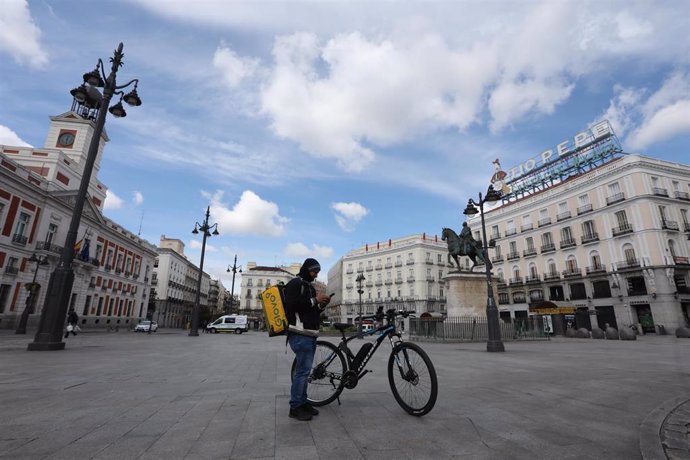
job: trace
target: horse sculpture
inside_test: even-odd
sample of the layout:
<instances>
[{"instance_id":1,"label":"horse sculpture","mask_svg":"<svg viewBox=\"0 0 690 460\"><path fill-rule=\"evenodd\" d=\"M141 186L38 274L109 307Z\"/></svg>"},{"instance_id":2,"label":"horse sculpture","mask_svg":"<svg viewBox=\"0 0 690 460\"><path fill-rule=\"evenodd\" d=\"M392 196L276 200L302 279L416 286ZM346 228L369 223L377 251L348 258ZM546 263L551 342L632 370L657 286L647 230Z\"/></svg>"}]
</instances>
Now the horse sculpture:
<instances>
[{"instance_id":1,"label":"horse sculpture","mask_svg":"<svg viewBox=\"0 0 690 460\"><path fill-rule=\"evenodd\" d=\"M488 265L489 269L491 269L491 264L481 246L470 234L468 244L469 250L465 254L464 247L465 245L461 238L451 228L442 228L442 240L447 241L448 249L448 263L451 264L451 256L459 270L462 270L461 266L458 259L458 256L467 256L472 260L473 264L470 270L471 273L477 265L478 261Z\"/></svg>"}]
</instances>

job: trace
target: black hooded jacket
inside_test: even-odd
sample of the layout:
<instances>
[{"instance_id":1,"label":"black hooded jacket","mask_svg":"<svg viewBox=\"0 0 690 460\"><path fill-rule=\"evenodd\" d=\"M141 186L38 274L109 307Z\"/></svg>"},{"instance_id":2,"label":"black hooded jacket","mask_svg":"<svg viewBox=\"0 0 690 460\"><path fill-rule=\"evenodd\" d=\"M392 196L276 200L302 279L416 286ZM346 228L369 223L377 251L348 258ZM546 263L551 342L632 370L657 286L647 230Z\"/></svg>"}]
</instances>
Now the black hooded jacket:
<instances>
[{"instance_id":1,"label":"black hooded jacket","mask_svg":"<svg viewBox=\"0 0 690 460\"><path fill-rule=\"evenodd\" d=\"M317 335L319 330L321 309L315 303L316 292L312 284L312 280L306 263L301 268L298 277L292 279L285 287L285 308L289 326L289 332L306 335Z\"/></svg>"}]
</instances>

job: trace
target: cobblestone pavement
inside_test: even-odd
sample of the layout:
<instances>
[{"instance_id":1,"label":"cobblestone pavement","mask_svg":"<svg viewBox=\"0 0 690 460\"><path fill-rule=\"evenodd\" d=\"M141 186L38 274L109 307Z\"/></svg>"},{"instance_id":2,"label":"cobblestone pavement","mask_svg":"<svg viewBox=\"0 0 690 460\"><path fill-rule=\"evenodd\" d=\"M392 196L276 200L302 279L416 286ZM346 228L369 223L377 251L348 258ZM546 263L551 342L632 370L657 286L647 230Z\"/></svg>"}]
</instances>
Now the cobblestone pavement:
<instances>
[{"instance_id":1,"label":"cobblestone pavement","mask_svg":"<svg viewBox=\"0 0 690 460\"><path fill-rule=\"evenodd\" d=\"M369 368L375 370L337 401L323 408L311 423L288 419L289 369L293 357L282 338L269 338L263 333L188 336L182 331L162 330L156 334L116 333L84 333L68 339L65 351L26 352L33 335L17 336L10 331L0 331L0 457L15 459L175 459L179 458L364 459L584 459L687 458L688 401L690 397L690 340L666 336L644 336L633 342L559 338L546 342L506 342L506 353L486 353L484 343L462 344L421 343L435 364L439 379L439 397L435 408L426 417L410 417L398 406L390 392L386 374L387 344L375 354Z\"/></svg>"}]
</instances>

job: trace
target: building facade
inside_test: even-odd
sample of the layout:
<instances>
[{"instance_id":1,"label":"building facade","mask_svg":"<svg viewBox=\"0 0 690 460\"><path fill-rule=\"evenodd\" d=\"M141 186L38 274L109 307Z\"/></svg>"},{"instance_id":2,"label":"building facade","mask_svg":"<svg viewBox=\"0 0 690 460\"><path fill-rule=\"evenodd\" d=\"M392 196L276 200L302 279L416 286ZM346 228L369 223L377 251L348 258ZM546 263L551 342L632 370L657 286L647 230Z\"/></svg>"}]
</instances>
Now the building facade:
<instances>
[{"instance_id":1,"label":"building facade","mask_svg":"<svg viewBox=\"0 0 690 460\"><path fill-rule=\"evenodd\" d=\"M52 118L44 148L0 146L0 328L14 328L25 307L33 312L29 317L28 328L36 325L45 301L45 293L50 275L57 264L66 238L88 148L95 126L93 122L73 112L69 112ZM154 246L102 215L102 208L107 189L96 177L107 136L103 133L80 224L73 266L75 277L70 305L79 314L81 324L86 327L129 327L146 317L153 265L156 255ZM43 263L31 262L32 255Z\"/></svg>"},{"instance_id":2,"label":"building facade","mask_svg":"<svg viewBox=\"0 0 690 460\"><path fill-rule=\"evenodd\" d=\"M199 274L199 268L187 259L184 253L184 243L178 239L168 238L162 234L153 271L153 287L155 291L155 308L154 319L158 322L160 327L185 328L190 323L195 306ZM199 305L200 309L216 307L209 305L209 294L211 282L210 276L202 271L201 288L199 292Z\"/></svg>"},{"instance_id":3,"label":"building facade","mask_svg":"<svg viewBox=\"0 0 690 460\"><path fill-rule=\"evenodd\" d=\"M446 313L446 296L444 290L444 278L454 266L449 263L447 244L437 236L428 236L424 234L417 234L364 246L349 252L340 259L336 263L328 272L328 290L336 293L327 310L329 321L354 323L360 312L360 297L357 279L360 275L364 276L361 286L361 315L369 315L375 313L379 305L396 305L397 309L414 310L419 314L427 312Z\"/></svg>"},{"instance_id":4,"label":"building facade","mask_svg":"<svg viewBox=\"0 0 690 460\"><path fill-rule=\"evenodd\" d=\"M576 327L603 327L607 324L619 328L638 323L645 332L660 331L659 325L668 330L687 324L690 311L689 266L690 243L690 166L636 155L617 156L592 169L578 173L554 185L512 201L503 202L485 213L487 238L496 241L495 249L489 251L498 285L499 309L504 320L525 318L536 313L545 313L544 308L560 307L571 313L567 319ZM476 217L469 222L474 234L479 237L480 219Z\"/></svg>"}]
</instances>

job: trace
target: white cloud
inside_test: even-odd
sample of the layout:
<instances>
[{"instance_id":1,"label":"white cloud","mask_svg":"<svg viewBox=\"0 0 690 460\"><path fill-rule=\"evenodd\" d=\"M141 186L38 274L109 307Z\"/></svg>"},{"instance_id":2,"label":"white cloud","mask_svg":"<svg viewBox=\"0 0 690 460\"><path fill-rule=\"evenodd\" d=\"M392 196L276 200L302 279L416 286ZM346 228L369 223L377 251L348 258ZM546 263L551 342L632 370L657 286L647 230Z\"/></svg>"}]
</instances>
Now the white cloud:
<instances>
[{"instance_id":1,"label":"white cloud","mask_svg":"<svg viewBox=\"0 0 690 460\"><path fill-rule=\"evenodd\" d=\"M3 1L0 10L0 53L4 52L10 54L18 62L23 63L27 62L31 66L37 68L45 67L48 62L48 56L42 48L40 42L41 31L34 22L29 10L28 2L24 0Z\"/></svg>"},{"instance_id":2,"label":"white cloud","mask_svg":"<svg viewBox=\"0 0 690 460\"><path fill-rule=\"evenodd\" d=\"M247 190L242 193L239 200L231 209L225 206L221 201L223 197L223 192L219 191L212 195L204 193L205 196L211 199L211 211L212 218L218 225L219 231L235 234L257 235L273 237L282 235L285 231L285 225L289 220L280 215L278 205L272 202L264 200L252 191Z\"/></svg>"},{"instance_id":3,"label":"white cloud","mask_svg":"<svg viewBox=\"0 0 690 460\"><path fill-rule=\"evenodd\" d=\"M224 81L230 88L235 88L245 79L251 77L256 71L259 65L258 59L246 58L239 57L232 49L222 44L214 53L213 62L214 67L220 71Z\"/></svg>"},{"instance_id":4,"label":"white cloud","mask_svg":"<svg viewBox=\"0 0 690 460\"><path fill-rule=\"evenodd\" d=\"M142 193L138 191L134 191L133 194L133 203L137 206L138 206L142 204L144 200L144 198Z\"/></svg>"},{"instance_id":5,"label":"white cloud","mask_svg":"<svg viewBox=\"0 0 690 460\"><path fill-rule=\"evenodd\" d=\"M638 105L645 93L645 89L628 88L617 85L614 88L614 96L605 112L590 123L593 124L604 119L609 120L614 131L619 136L623 136L633 128L637 122L638 116L637 111Z\"/></svg>"},{"instance_id":6,"label":"white cloud","mask_svg":"<svg viewBox=\"0 0 690 460\"><path fill-rule=\"evenodd\" d=\"M336 202L331 205L331 207L335 212L335 219L340 228L347 232L353 231L355 226L369 213L369 210L360 204L355 202L346 203L344 202Z\"/></svg>"},{"instance_id":7,"label":"white cloud","mask_svg":"<svg viewBox=\"0 0 690 460\"><path fill-rule=\"evenodd\" d=\"M12 130L4 125L0 125L0 145L16 146L20 146L33 147L22 139Z\"/></svg>"},{"instance_id":8,"label":"white cloud","mask_svg":"<svg viewBox=\"0 0 690 460\"><path fill-rule=\"evenodd\" d=\"M106 190L106 196L103 207L104 209L108 210L119 209L123 207L124 201L113 192L110 190Z\"/></svg>"},{"instance_id":9,"label":"white cloud","mask_svg":"<svg viewBox=\"0 0 690 460\"><path fill-rule=\"evenodd\" d=\"M307 247L304 243L298 242L300 243L292 243L287 245L284 251L286 257L293 259L303 259L309 257L315 258L318 260L326 259L326 260L331 258L333 254L333 250L331 247L321 246L313 243L311 248Z\"/></svg>"},{"instance_id":10,"label":"white cloud","mask_svg":"<svg viewBox=\"0 0 690 460\"><path fill-rule=\"evenodd\" d=\"M627 139L631 147L641 149L653 144L670 138L679 134L686 134L690 133L690 100L682 100L665 107L657 111L650 117Z\"/></svg>"},{"instance_id":11,"label":"white cloud","mask_svg":"<svg viewBox=\"0 0 690 460\"><path fill-rule=\"evenodd\" d=\"M189 243L189 248L201 250L203 245L203 241L194 240L190 240ZM216 252L217 248L208 243L208 240L205 247L205 251L212 252Z\"/></svg>"}]
</instances>

